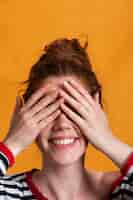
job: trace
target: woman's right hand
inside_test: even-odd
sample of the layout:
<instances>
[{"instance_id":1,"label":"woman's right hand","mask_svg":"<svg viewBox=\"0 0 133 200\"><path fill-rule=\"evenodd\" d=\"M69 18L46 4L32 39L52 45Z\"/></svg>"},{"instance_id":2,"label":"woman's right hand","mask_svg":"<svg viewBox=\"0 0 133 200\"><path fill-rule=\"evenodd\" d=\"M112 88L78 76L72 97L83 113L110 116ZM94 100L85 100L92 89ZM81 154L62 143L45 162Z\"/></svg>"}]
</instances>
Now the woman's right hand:
<instances>
[{"instance_id":1,"label":"woman's right hand","mask_svg":"<svg viewBox=\"0 0 133 200\"><path fill-rule=\"evenodd\" d=\"M60 113L60 109L58 109L59 105L60 105L61 99L57 99L58 93L55 89L54 86L48 86L48 84L45 88L45 86L34 93L32 95L24 105L22 108L21 101L22 101L18 95L17 99L16 104L10 123L10 127L7 135L3 143L11 150L14 155L15 156L21 152L22 151L36 139L39 134L41 130L48 126L51 122L53 122ZM42 98L40 97L45 96Z\"/></svg>"}]
</instances>

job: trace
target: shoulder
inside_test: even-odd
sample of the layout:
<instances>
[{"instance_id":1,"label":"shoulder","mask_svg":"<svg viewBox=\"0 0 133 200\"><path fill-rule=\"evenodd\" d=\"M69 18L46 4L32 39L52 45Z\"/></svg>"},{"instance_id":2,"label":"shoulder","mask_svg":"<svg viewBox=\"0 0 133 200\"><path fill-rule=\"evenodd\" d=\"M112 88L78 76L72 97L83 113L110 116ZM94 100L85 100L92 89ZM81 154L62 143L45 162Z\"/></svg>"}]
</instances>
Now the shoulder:
<instances>
[{"instance_id":1,"label":"shoulder","mask_svg":"<svg viewBox=\"0 0 133 200\"><path fill-rule=\"evenodd\" d=\"M112 187L114 183L121 175L120 171L118 170L119 171L115 171L103 172L103 173L101 177L101 179L99 183L100 184L99 186L101 193L102 195L103 193L103 197L104 197L109 195L112 189Z\"/></svg>"},{"instance_id":2,"label":"shoulder","mask_svg":"<svg viewBox=\"0 0 133 200\"><path fill-rule=\"evenodd\" d=\"M87 170L88 175L90 175L92 182L92 184L94 184L99 194L101 194L101 197L105 197L109 195L110 191L111 191L112 185L121 175L120 171L112 171L106 172L91 170Z\"/></svg>"},{"instance_id":3,"label":"shoulder","mask_svg":"<svg viewBox=\"0 0 133 200\"><path fill-rule=\"evenodd\" d=\"M118 170L119 171L114 171L104 172L102 178L102 180L101 181L106 184L110 184L114 182L115 180L121 176L121 172Z\"/></svg>"}]
</instances>

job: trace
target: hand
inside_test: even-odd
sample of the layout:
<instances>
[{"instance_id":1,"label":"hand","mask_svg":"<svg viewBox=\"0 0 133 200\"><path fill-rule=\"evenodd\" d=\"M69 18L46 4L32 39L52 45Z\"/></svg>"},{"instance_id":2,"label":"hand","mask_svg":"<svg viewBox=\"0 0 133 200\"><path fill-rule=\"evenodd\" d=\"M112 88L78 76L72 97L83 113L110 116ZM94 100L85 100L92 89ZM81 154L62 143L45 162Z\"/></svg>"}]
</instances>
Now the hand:
<instances>
[{"instance_id":1,"label":"hand","mask_svg":"<svg viewBox=\"0 0 133 200\"><path fill-rule=\"evenodd\" d=\"M92 98L86 89L85 89L78 83L74 80L70 80L70 82L64 83L64 89L60 90L60 94L64 99L64 103L60 104L61 108L70 119L76 123L76 124L80 129L83 134L88 140L89 142L97 148L99 148L99 144L101 144L101 139L107 137L107 135L112 135L111 131L108 125L108 121L104 112L101 108L98 98L98 94L95 95L94 99ZM72 108L71 110L68 104L69 104ZM74 108L76 112L73 111ZM67 105L65 103L66 101Z\"/></svg>"},{"instance_id":2,"label":"hand","mask_svg":"<svg viewBox=\"0 0 133 200\"><path fill-rule=\"evenodd\" d=\"M5 145L7 145L12 152L16 156L19 152L23 150L35 140L39 134L41 130L48 127L51 122L60 114L60 110L58 108L60 103L60 99L56 100L57 96L57 91L52 91L54 87L49 94L50 95L47 94L49 90L47 90L51 87L44 88L46 87L43 87L35 92L24 105L22 108L22 106L19 95L18 97L14 111L11 119L10 126L8 133L4 141ZM43 96L44 96L40 101L39 99ZM51 103L51 105L47 105Z\"/></svg>"}]
</instances>

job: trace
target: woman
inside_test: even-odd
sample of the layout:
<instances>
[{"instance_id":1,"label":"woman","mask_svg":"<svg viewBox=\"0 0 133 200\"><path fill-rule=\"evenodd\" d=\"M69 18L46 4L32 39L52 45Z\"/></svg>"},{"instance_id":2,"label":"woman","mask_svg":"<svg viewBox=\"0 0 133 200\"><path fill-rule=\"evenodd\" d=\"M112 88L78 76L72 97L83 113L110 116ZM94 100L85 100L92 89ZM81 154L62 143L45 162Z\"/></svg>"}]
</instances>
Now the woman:
<instances>
[{"instance_id":1,"label":"woman","mask_svg":"<svg viewBox=\"0 0 133 200\"><path fill-rule=\"evenodd\" d=\"M24 105L18 96L17 101L7 136L0 146L1 171L0 186L0 199L18 199L79 200L85 200L132 199L133 192L130 185L133 180L133 172L132 168L133 160L133 148L122 142L114 136L110 128L105 114L103 110L101 85L98 81L90 63L87 53L86 54L87 42L83 48L77 39L67 39L63 38L54 41L45 47L45 52L36 63L32 66L28 80L24 82L28 85L24 94L23 93ZM35 168L30 171L11 175L6 175L6 170L14 164L15 157L34 141L38 146L42 155L42 166L40 170ZM84 168L84 159L88 143L90 144L110 158L121 170L117 172L98 172ZM128 187L121 191L121 184L126 179Z\"/></svg>"}]
</instances>

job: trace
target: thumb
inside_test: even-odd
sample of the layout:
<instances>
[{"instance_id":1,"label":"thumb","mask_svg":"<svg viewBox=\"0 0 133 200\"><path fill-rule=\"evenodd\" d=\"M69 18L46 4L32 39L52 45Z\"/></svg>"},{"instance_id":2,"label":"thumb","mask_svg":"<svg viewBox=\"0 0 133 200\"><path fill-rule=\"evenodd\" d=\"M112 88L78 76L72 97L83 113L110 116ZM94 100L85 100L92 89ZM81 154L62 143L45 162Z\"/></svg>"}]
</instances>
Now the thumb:
<instances>
[{"instance_id":1,"label":"thumb","mask_svg":"<svg viewBox=\"0 0 133 200\"><path fill-rule=\"evenodd\" d=\"M16 102L15 106L14 111L19 111L20 109L23 105L23 100L21 96L16 96Z\"/></svg>"},{"instance_id":2,"label":"thumb","mask_svg":"<svg viewBox=\"0 0 133 200\"><path fill-rule=\"evenodd\" d=\"M97 92L94 97L94 99L99 105L99 93Z\"/></svg>"}]
</instances>

